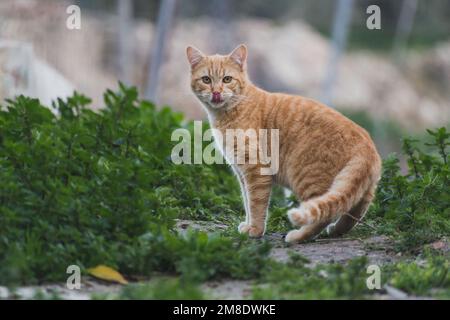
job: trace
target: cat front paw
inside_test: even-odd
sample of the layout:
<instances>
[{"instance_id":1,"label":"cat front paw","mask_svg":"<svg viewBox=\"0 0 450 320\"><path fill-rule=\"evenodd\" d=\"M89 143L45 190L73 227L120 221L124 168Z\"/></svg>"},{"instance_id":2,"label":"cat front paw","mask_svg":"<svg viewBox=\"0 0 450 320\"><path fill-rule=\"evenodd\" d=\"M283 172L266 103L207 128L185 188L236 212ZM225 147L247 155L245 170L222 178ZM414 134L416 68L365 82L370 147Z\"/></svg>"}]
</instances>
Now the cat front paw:
<instances>
[{"instance_id":1,"label":"cat front paw","mask_svg":"<svg viewBox=\"0 0 450 320\"><path fill-rule=\"evenodd\" d=\"M264 228L259 228L255 226L249 224L245 222L241 222L238 228L238 232L242 234L247 234L251 237L253 237L255 238L263 236L264 232Z\"/></svg>"}]
</instances>

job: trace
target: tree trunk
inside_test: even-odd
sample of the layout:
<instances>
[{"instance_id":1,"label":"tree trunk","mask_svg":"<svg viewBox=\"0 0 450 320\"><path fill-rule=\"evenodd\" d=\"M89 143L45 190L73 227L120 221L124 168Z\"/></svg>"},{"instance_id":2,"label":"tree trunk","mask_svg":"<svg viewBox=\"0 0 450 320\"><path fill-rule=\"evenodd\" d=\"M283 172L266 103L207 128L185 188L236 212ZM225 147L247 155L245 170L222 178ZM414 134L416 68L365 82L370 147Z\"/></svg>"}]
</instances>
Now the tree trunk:
<instances>
[{"instance_id":1,"label":"tree trunk","mask_svg":"<svg viewBox=\"0 0 450 320\"><path fill-rule=\"evenodd\" d=\"M409 36L412 30L414 24L414 20L416 13L418 2L417 0L403 0L400 14L396 30L393 47L394 56L398 62L402 52L406 46Z\"/></svg>"},{"instance_id":2,"label":"tree trunk","mask_svg":"<svg viewBox=\"0 0 450 320\"><path fill-rule=\"evenodd\" d=\"M322 100L325 104L331 105L333 100L333 91L336 80L338 77L338 64L347 43L348 31L351 19L353 4L353 0L339 0L337 10L334 18L332 34L332 43L330 52L330 56L323 85Z\"/></svg>"},{"instance_id":3,"label":"tree trunk","mask_svg":"<svg viewBox=\"0 0 450 320\"><path fill-rule=\"evenodd\" d=\"M158 94L157 96L158 85L160 81L160 70L164 59L166 46L170 28L174 17L176 5L176 0L163 0L161 3L157 21L156 34L152 42L152 47L148 73L147 84L145 94L145 98L157 104L158 104Z\"/></svg>"},{"instance_id":4,"label":"tree trunk","mask_svg":"<svg viewBox=\"0 0 450 320\"><path fill-rule=\"evenodd\" d=\"M133 1L131 0L117 0L118 18L118 68L119 80L126 84L130 85L132 81L130 71L131 57L133 50Z\"/></svg>"}]
</instances>

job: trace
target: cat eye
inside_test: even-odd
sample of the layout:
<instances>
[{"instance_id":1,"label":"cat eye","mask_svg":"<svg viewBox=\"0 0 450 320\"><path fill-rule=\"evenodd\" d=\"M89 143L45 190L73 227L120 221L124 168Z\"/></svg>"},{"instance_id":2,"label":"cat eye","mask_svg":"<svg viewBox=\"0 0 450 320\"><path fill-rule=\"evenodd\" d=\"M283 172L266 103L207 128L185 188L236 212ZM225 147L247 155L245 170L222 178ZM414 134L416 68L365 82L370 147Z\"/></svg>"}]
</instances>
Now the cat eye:
<instances>
[{"instance_id":1,"label":"cat eye","mask_svg":"<svg viewBox=\"0 0 450 320\"><path fill-rule=\"evenodd\" d=\"M223 78L223 82L226 83L230 83L232 81L232 77L230 76L226 76Z\"/></svg>"},{"instance_id":2,"label":"cat eye","mask_svg":"<svg viewBox=\"0 0 450 320\"><path fill-rule=\"evenodd\" d=\"M211 78L207 76L204 76L200 79L204 82L202 83L209 84L211 83Z\"/></svg>"}]
</instances>

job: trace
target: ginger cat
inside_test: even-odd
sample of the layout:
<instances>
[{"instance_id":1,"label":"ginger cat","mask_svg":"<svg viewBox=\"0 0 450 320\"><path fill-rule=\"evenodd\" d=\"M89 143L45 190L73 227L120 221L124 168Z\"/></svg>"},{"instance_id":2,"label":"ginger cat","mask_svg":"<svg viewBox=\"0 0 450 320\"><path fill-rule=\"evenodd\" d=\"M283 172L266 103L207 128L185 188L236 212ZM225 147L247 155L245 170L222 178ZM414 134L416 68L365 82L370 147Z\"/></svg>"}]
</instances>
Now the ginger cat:
<instances>
[{"instance_id":1,"label":"ginger cat","mask_svg":"<svg viewBox=\"0 0 450 320\"><path fill-rule=\"evenodd\" d=\"M262 175L260 169L263 164L231 164L240 183L247 219L239 225L239 232L248 234L252 237L261 237L265 232L269 201L272 186L277 183L292 190L301 202L300 207L289 210L288 215L292 224L301 228L290 231L285 238L286 242L297 242L310 239L318 235L326 226L329 236L338 236L350 230L365 213L373 198L377 183L380 177L381 165L380 157L368 133L362 128L333 109L307 98L279 93L269 93L253 85L248 78L246 70L247 50L246 45L240 45L228 55L218 55L206 56L194 47L187 47L187 55L191 68L191 88L206 110L212 127L223 132L227 129L279 129L279 171L272 175Z\"/></svg>"}]
</instances>

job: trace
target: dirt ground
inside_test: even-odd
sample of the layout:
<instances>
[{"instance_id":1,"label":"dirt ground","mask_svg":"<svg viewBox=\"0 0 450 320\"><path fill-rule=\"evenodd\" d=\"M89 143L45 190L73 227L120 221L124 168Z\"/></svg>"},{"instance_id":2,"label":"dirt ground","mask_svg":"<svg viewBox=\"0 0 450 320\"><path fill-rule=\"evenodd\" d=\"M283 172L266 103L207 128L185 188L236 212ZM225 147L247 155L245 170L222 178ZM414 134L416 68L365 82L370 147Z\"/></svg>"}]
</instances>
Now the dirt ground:
<instances>
[{"instance_id":1,"label":"dirt ground","mask_svg":"<svg viewBox=\"0 0 450 320\"><path fill-rule=\"evenodd\" d=\"M265 234L265 239L269 240L273 247L271 251L271 258L281 262L287 262L291 253L299 254L306 258L310 261L309 265L312 267L318 264L335 262L342 263L357 257L366 256L371 264L380 264L391 263L399 259L393 252L392 247L392 243L387 237L381 236L377 236L363 239L355 238L319 239L312 242L298 244L288 245L284 242L284 234L278 233ZM199 230L209 232L215 232L227 229L227 225L210 222L197 222L186 220L177 220L177 228L181 234L186 233L188 229Z\"/></svg>"}]
</instances>

